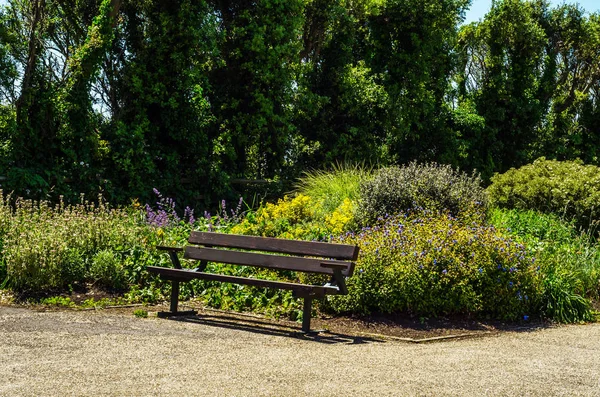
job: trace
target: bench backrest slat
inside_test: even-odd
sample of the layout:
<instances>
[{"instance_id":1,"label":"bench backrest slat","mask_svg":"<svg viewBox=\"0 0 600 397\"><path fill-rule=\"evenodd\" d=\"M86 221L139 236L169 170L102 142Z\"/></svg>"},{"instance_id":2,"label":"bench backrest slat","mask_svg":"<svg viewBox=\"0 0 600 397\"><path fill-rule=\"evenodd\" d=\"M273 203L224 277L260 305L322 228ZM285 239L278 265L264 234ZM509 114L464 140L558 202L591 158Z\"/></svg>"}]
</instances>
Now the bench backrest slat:
<instances>
[{"instance_id":1,"label":"bench backrest slat","mask_svg":"<svg viewBox=\"0 0 600 397\"><path fill-rule=\"evenodd\" d=\"M204 248L188 246L185 250L184 258L205 261L271 268L282 270L302 271L307 272L333 275L333 269L321 266L321 263L334 263L347 265L346 269L342 271L343 275L349 277L353 274L354 263L335 260L330 260L300 257L286 256L239 251L234 251L211 248Z\"/></svg>"},{"instance_id":2,"label":"bench backrest slat","mask_svg":"<svg viewBox=\"0 0 600 397\"><path fill-rule=\"evenodd\" d=\"M321 256L327 258L355 261L358 256L358 247L353 245L335 244L329 243L287 240L272 238L225 234L209 232L192 232L189 239L189 243L214 247L222 247L254 250L287 254L309 256Z\"/></svg>"}]
</instances>

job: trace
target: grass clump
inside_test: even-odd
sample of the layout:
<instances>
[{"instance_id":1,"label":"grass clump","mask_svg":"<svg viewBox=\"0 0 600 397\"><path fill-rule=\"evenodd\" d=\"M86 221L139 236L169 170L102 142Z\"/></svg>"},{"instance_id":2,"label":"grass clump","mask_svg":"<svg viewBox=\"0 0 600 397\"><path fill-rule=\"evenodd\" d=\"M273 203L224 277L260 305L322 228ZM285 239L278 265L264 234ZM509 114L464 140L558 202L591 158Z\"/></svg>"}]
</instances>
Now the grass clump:
<instances>
[{"instance_id":1,"label":"grass clump","mask_svg":"<svg viewBox=\"0 0 600 397\"><path fill-rule=\"evenodd\" d=\"M600 251L595 237L587 233L582 233L577 230L574 221L567 222L555 215L533 211L494 209L490 215L490 221L495 225L521 241L530 249L535 258L542 277L540 281L543 290L542 311L546 317L562 322L592 321L590 299L600 299Z\"/></svg>"},{"instance_id":2,"label":"grass clump","mask_svg":"<svg viewBox=\"0 0 600 397\"><path fill-rule=\"evenodd\" d=\"M305 172L296 185L296 191L301 194L310 197L320 204L319 206L323 213L330 214L338 208L345 202L354 202L358 200L360 192L360 185L371 178L372 174L372 170L359 165L346 165L336 164L331 171L323 170L315 170Z\"/></svg>"},{"instance_id":3,"label":"grass clump","mask_svg":"<svg viewBox=\"0 0 600 397\"><path fill-rule=\"evenodd\" d=\"M396 166L381 169L370 179L361 184L359 201L356 216L360 225L365 226L374 224L378 218L394 215L410 209L423 209L435 211L449 210L452 215L468 214L476 214L472 209L476 208L481 215L487 207L487 197L485 191L481 186L481 181L478 175L474 174L470 176L447 165L440 165L435 163L419 164L413 162L405 166L400 167Z\"/></svg>"}]
</instances>

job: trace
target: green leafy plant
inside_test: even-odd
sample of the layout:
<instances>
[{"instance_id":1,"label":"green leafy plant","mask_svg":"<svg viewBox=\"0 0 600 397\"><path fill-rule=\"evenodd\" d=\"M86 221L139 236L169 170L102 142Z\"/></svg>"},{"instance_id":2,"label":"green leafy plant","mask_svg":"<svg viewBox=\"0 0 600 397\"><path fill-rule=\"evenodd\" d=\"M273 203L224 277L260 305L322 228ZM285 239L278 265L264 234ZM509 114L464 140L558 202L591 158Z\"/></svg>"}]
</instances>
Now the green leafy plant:
<instances>
[{"instance_id":1,"label":"green leafy plant","mask_svg":"<svg viewBox=\"0 0 600 397\"><path fill-rule=\"evenodd\" d=\"M547 160L542 157L530 164L517 169L512 169L502 174L495 175L492 179L492 183L488 188L491 204L498 207L511 209L534 210L542 212L559 214L568 219L574 219L576 226L586 229L595 227L600 215L600 166L586 165L579 161L563 161Z\"/></svg>"},{"instance_id":2,"label":"green leafy plant","mask_svg":"<svg viewBox=\"0 0 600 397\"><path fill-rule=\"evenodd\" d=\"M600 248L594 236L587 232L579 232L575 226L573 221L567 222L552 214L546 214L530 210L517 210L495 209L491 211L490 221L524 243L534 255L544 277L544 286L548 291L545 299L550 307L557 308L557 303L551 303L561 296L563 300L578 302L589 299L598 299L600 295ZM589 303L580 303L578 311L562 310L561 313L571 313L571 321L578 321L589 318ZM556 311L559 321L564 321L566 314L560 315ZM553 308L547 312L555 313Z\"/></svg>"},{"instance_id":3,"label":"green leafy plant","mask_svg":"<svg viewBox=\"0 0 600 397\"><path fill-rule=\"evenodd\" d=\"M455 215L477 213L472 209L476 209L480 214L484 214L487 207L487 196L481 185L481 179L475 174L470 176L447 165L440 165L435 163L419 164L413 162L405 166L385 168L381 169L370 179L362 183L356 216L360 224L364 226L373 224L378 218L396 214L410 209L447 210Z\"/></svg>"},{"instance_id":4,"label":"green leafy plant","mask_svg":"<svg viewBox=\"0 0 600 397\"><path fill-rule=\"evenodd\" d=\"M55 296L53 297L45 298L41 300L40 301L39 303L43 305L53 306L64 307L74 307L77 305L70 298L66 297L59 296Z\"/></svg>"},{"instance_id":5,"label":"green leafy plant","mask_svg":"<svg viewBox=\"0 0 600 397\"><path fill-rule=\"evenodd\" d=\"M114 251L105 249L96 253L93 258L89 270L89 278L102 285L105 287L112 289L123 289L126 285L123 265Z\"/></svg>"},{"instance_id":6,"label":"green leafy plant","mask_svg":"<svg viewBox=\"0 0 600 397\"><path fill-rule=\"evenodd\" d=\"M138 318L147 318L148 316L148 311L143 309L137 309L133 311L134 316Z\"/></svg>"}]
</instances>

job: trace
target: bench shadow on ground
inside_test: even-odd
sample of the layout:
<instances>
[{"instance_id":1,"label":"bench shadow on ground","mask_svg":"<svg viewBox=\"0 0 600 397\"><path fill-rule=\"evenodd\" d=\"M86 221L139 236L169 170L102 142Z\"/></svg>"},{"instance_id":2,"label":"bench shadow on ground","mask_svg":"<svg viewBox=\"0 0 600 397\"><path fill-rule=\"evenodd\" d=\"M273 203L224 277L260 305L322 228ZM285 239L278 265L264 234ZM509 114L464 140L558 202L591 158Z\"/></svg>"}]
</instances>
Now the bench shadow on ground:
<instances>
[{"instance_id":1,"label":"bench shadow on ground","mask_svg":"<svg viewBox=\"0 0 600 397\"><path fill-rule=\"evenodd\" d=\"M325 330L319 330L315 328L318 332L305 333L301 332L300 326L296 327L263 320L259 318L241 318L224 314L209 314L202 314L168 318L169 320L190 323L235 330L241 330L247 332L266 335L284 337L312 341L325 344L355 344L382 343L386 341L378 338L363 336L359 336Z\"/></svg>"}]
</instances>

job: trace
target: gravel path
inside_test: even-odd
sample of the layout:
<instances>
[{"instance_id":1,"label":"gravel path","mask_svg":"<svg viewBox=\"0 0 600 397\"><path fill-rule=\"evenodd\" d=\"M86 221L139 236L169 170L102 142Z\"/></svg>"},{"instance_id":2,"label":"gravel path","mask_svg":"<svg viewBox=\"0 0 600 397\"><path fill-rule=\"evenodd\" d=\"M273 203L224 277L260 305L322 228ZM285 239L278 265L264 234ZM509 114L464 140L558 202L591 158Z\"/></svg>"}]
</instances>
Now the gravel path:
<instances>
[{"instance_id":1,"label":"gravel path","mask_svg":"<svg viewBox=\"0 0 600 397\"><path fill-rule=\"evenodd\" d=\"M315 338L289 336L289 329L263 323L233 324L222 316L215 315L187 321L172 321L153 318L141 319L108 311L90 312L39 312L13 307L0 307L0 396L319 396L480 395L533 396L563 395L600 396L600 324L558 327L531 332L508 332L477 338L458 339L422 344L330 334Z\"/></svg>"}]
</instances>

